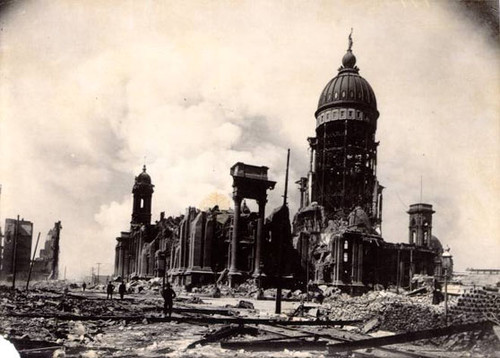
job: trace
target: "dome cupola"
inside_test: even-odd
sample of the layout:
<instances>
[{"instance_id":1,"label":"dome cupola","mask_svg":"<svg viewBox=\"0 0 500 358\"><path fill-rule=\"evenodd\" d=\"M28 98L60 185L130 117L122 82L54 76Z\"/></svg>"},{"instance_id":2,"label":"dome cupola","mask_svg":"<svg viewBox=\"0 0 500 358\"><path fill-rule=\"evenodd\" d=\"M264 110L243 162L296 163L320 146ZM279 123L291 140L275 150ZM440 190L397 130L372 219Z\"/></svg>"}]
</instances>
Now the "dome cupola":
<instances>
[{"instance_id":1,"label":"dome cupola","mask_svg":"<svg viewBox=\"0 0 500 358\"><path fill-rule=\"evenodd\" d=\"M372 113L371 116L375 120L378 116L376 98L373 90L368 82L364 78L359 75L359 69L356 65L356 58L352 51L352 32L349 36L349 45L346 53L342 59L342 65L338 70L338 75L329 81L323 90L320 96L316 113L316 118L322 112L328 109L343 107L349 107Z\"/></svg>"},{"instance_id":2,"label":"dome cupola","mask_svg":"<svg viewBox=\"0 0 500 358\"><path fill-rule=\"evenodd\" d=\"M142 173L139 174L136 178L136 183L139 184L146 184L150 185L151 183L151 178L149 174L147 174L146 169L146 164L145 166L144 164Z\"/></svg>"}]
</instances>

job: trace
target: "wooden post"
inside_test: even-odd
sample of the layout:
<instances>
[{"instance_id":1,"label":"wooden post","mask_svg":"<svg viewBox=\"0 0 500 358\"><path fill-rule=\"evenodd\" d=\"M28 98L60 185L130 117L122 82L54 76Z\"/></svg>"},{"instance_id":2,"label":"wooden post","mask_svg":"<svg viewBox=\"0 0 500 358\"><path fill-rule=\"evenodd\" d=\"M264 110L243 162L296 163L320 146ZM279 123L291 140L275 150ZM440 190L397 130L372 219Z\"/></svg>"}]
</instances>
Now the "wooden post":
<instances>
[{"instance_id":1,"label":"wooden post","mask_svg":"<svg viewBox=\"0 0 500 358\"><path fill-rule=\"evenodd\" d=\"M15 285L17 269L17 247L19 228L19 215L17 215L14 238L12 260L12 270L13 274L12 283L12 289L15 290Z\"/></svg>"},{"instance_id":2,"label":"wooden post","mask_svg":"<svg viewBox=\"0 0 500 358\"><path fill-rule=\"evenodd\" d=\"M396 290L399 295L400 276L400 248L398 244L397 259L397 269L396 286Z\"/></svg>"},{"instance_id":3,"label":"wooden post","mask_svg":"<svg viewBox=\"0 0 500 358\"><path fill-rule=\"evenodd\" d=\"M309 242L310 236L307 237L306 246L306 302L309 302L309 289L308 285L309 279Z\"/></svg>"},{"instance_id":4,"label":"wooden post","mask_svg":"<svg viewBox=\"0 0 500 358\"><path fill-rule=\"evenodd\" d=\"M283 235L288 232L289 229L281 230L281 232L278 236L278 258L277 281L277 288L276 301L275 314L281 314L282 284L282 275L281 271L282 257ZM286 207L287 203L288 176L289 170L290 149L288 149L287 154L287 160L285 181L285 185L283 201L283 207ZM287 223L281 223L284 224L289 224Z\"/></svg>"},{"instance_id":5,"label":"wooden post","mask_svg":"<svg viewBox=\"0 0 500 358\"><path fill-rule=\"evenodd\" d=\"M162 289L162 295L165 289L166 279L167 272L166 274L166 247L164 251L165 252L163 260L163 272Z\"/></svg>"},{"instance_id":6,"label":"wooden post","mask_svg":"<svg viewBox=\"0 0 500 358\"><path fill-rule=\"evenodd\" d=\"M39 232L36 243L35 248L31 262L29 272L27 281L26 286L26 292L28 292L29 284L33 267L34 266L34 262L37 249L41 233L42 232Z\"/></svg>"},{"instance_id":7,"label":"wooden post","mask_svg":"<svg viewBox=\"0 0 500 358\"><path fill-rule=\"evenodd\" d=\"M444 271L444 306L445 322L447 325L448 309L448 303L447 284L448 283L447 276L447 268L445 268Z\"/></svg>"}]
</instances>

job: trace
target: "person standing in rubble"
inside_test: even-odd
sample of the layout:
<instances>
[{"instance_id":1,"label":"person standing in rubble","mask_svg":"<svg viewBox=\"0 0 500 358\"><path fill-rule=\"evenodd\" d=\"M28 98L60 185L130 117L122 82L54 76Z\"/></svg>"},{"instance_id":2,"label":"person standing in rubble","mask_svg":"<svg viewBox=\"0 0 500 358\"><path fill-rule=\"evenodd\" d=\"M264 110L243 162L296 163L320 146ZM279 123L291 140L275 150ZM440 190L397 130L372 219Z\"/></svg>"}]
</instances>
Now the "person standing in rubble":
<instances>
[{"instance_id":1,"label":"person standing in rubble","mask_svg":"<svg viewBox=\"0 0 500 358\"><path fill-rule=\"evenodd\" d=\"M123 280L122 280L120 285L119 286L119 290L120 300L123 300L125 292L126 292L126 286Z\"/></svg>"},{"instance_id":2,"label":"person standing in rubble","mask_svg":"<svg viewBox=\"0 0 500 358\"><path fill-rule=\"evenodd\" d=\"M107 298L105 299L112 299L113 291L114 291L114 287L112 283L110 281L107 286Z\"/></svg>"},{"instance_id":3,"label":"person standing in rubble","mask_svg":"<svg viewBox=\"0 0 500 358\"><path fill-rule=\"evenodd\" d=\"M86 286L87 286L85 282L83 282L82 287L83 292L85 292L86 288Z\"/></svg>"},{"instance_id":4,"label":"person standing in rubble","mask_svg":"<svg viewBox=\"0 0 500 358\"><path fill-rule=\"evenodd\" d=\"M163 291L162 290L162 295L164 299L164 315L166 316L168 312L168 316L170 319L172 312L173 304L173 300L176 296L176 294L172 288L171 289L170 283L167 282L165 287Z\"/></svg>"}]
</instances>

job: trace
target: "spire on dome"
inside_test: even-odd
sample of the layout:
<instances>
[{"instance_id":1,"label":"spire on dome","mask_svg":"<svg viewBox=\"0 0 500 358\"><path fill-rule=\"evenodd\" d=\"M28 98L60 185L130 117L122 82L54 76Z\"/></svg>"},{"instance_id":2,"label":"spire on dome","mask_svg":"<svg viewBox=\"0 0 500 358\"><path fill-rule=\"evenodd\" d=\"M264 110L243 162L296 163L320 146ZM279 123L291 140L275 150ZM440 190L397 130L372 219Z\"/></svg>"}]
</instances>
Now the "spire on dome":
<instances>
[{"instance_id":1,"label":"spire on dome","mask_svg":"<svg viewBox=\"0 0 500 358\"><path fill-rule=\"evenodd\" d=\"M347 51L352 52L352 48L353 42L352 38L353 28L351 28L351 31L348 37L348 45L349 43Z\"/></svg>"},{"instance_id":2,"label":"spire on dome","mask_svg":"<svg viewBox=\"0 0 500 358\"><path fill-rule=\"evenodd\" d=\"M355 66L356 62L356 58L352 53L352 47L353 43L352 36L353 30L351 27L351 31L348 37L348 47L347 52L344 56L342 60L342 64L344 68L355 69L357 68Z\"/></svg>"}]
</instances>

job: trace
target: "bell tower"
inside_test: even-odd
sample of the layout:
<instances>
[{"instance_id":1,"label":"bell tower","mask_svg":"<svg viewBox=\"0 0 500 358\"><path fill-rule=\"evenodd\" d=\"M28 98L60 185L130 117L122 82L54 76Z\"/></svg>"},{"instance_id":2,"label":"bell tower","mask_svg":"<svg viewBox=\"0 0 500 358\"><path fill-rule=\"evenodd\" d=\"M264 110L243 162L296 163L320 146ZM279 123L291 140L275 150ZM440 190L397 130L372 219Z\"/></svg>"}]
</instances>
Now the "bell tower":
<instances>
[{"instance_id":1,"label":"bell tower","mask_svg":"<svg viewBox=\"0 0 500 358\"><path fill-rule=\"evenodd\" d=\"M432 216L435 212L432 208L432 204L419 203L410 205L409 211L407 212L409 215L409 243L417 246L424 247L429 247L430 242L432 235Z\"/></svg>"},{"instance_id":2,"label":"bell tower","mask_svg":"<svg viewBox=\"0 0 500 358\"><path fill-rule=\"evenodd\" d=\"M147 174L146 170L146 166L144 164L142 173L135 177L135 181L132 192L133 196L133 208L131 224L134 225L149 225L151 221L151 204L154 185L151 182L151 177Z\"/></svg>"}]
</instances>

